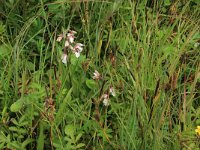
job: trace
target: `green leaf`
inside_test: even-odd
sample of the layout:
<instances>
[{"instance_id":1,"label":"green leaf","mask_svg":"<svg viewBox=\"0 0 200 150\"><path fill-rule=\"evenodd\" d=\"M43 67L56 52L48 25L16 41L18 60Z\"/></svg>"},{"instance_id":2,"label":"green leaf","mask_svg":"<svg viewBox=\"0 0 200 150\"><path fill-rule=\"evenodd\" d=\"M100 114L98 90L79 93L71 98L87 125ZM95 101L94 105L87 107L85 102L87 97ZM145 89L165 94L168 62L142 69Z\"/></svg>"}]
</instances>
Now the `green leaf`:
<instances>
[{"instance_id":1,"label":"green leaf","mask_svg":"<svg viewBox=\"0 0 200 150\"><path fill-rule=\"evenodd\" d=\"M79 133L76 138L76 142L82 137L82 133Z\"/></svg>"},{"instance_id":2,"label":"green leaf","mask_svg":"<svg viewBox=\"0 0 200 150\"><path fill-rule=\"evenodd\" d=\"M16 148L17 149L21 149L21 147L19 143L20 142L14 141L8 144L10 147L11 148L12 146L12 149Z\"/></svg>"},{"instance_id":3,"label":"green leaf","mask_svg":"<svg viewBox=\"0 0 200 150\"><path fill-rule=\"evenodd\" d=\"M42 149L40 150L44 149L44 142L45 136L43 132L44 128L43 127L42 121L40 124L40 130L39 137L37 141L37 149L39 150Z\"/></svg>"},{"instance_id":4,"label":"green leaf","mask_svg":"<svg viewBox=\"0 0 200 150\"><path fill-rule=\"evenodd\" d=\"M3 44L4 45L0 45L0 59L2 56L2 58L10 55L12 49L11 45Z\"/></svg>"},{"instance_id":5,"label":"green leaf","mask_svg":"<svg viewBox=\"0 0 200 150\"><path fill-rule=\"evenodd\" d=\"M75 129L73 125L67 125L65 128L65 134L71 137L74 135Z\"/></svg>"},{"instance_id":6,"label":"green leaf","mask_svg":"<svg viewBox=\"0 0 200 150\"><path fill-rule=\"evenodd\" d=\"M21 98L18 100L10 106L10 108L11 112L19 112L23 106L24 102L24 100L25 99Z\"/></svg>"},{"instance_id":7,"label":"green leaf","mask_svg":"<svg viewBox=\"0 0 200 150\"><path fill-rule=\"evenodd\" d=\"M9 127L10 132L11 131L13 131L17 132L18 130L18 128L13 126Z\"/></svg>"},{"instance_id":8,"label":"green leaf","mask_svg":"<svg viewBox=\"0 0 200 150\"><path fill-rule=\"evenodd\" d=\"M197 4L200 4L200 1L198 0L193 0L191 1Z\"/></svg>"},{"instance_id":9,"label":"green leaf","mask_svg":"<svg viewBox=\"0 0 200 150\"><path fill-rule=\"evenodd\" d=\"M171 5L171 1L169 0L165 0L164 3L165 6L167 6Z\"/></svg>"},{"instance_id":10,"label":"green leaf","mask_svg":"<svg viewBox=\"0 0 200 150\"><path fill-rule=\"evenodd\" d=\"M32 71L34 71L35 67L35 66L32 62L28 61L26 61L25 65L27 66L25 67Z\"/></svg>"},{"instance_id":11,"label":"green leaf","mask_svg":"<svg viewBox=\"0 0 200 150\"><path fill-rule=\"evenodd\" d=\"M1 143L0 145L0 149L4 149L4 144L6 143Z\"/></svg>"},{"instance_id":12,"label":"green leaf","mask_svg":"<svg viewBox=\"0 0 200 150\"><path fill-rule=\"evenodd\" d=\"M86 145L83 143L81 143L77 145L76 148L77 149L82 147Z\"/></svg>"},{"instance_id":13,"label":"green leaf","mask_svg":"<svg viewBox=\"0 0 200 150\"><path fill-rule=\"evenodd\" d=\"M27 147L26 146L30 143L34 141L33 139L28 139L30 138L26 139L22 144L22 147L23 149Z\"/></svg>"},{"instance_id":14,"label":"green leaf","mask_svg":"<svg viewBox=\"0 0 200 150\"><path fill-rule=\"evenodd\" d=\"M97 88L97 84L94 80L90 79L87 79L86 82L87 87L94 90L95 89Z\"/></svg>"},{"instance_id":15,"label":"green leaf","mask_svg":"<svg viewBox=\"0 0 200 150\"><path fill-rule=\"evenodd\" d=\"M5 26L5 24L4 26L2 22L0 22L0 35L4 35L2 34L6 31Z\"/></svg>"}]
</instances>

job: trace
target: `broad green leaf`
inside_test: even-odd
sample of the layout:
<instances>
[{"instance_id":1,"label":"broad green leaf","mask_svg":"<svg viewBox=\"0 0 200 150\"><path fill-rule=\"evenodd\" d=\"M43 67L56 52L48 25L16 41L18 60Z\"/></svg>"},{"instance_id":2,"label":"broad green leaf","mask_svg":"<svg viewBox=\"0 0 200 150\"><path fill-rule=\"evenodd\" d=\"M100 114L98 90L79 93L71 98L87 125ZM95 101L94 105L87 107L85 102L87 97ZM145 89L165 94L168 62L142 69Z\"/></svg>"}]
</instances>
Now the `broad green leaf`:
<instances>
[{"instance_id":1,"label":"broad green leaf","mask_svg":"<svg viewBox=\"0 0 200 150\"><path fill-rule=\"evenodd\" d=\"M9 127L10 132L11 131L13 131L17 132L18 130L18 128L14 126L13 126Z\"/></svg>"},{"instance_id":2,"label":"broad green leaf","mask_svg":"<svg viewBox=\"0 0 200 150\"><path fill-rule=\"evenodd\" d=\"M96 90L97 84L94 80L90 79L87 79L86 82L87 87L94 90L95 88Z\"/></svg>"},{"instance_id":3,"label":"broad green leaf","mask_svg":"<svg viewBox=\"0 0 200 150\"><path fill-rule=\"evenodd\" d=\"M13 112L19 112L23 106L24 102L24 100L25 99L21 98L15 102L10 106L10 110Z\"/></svg>"},{"instance_id":4,"label":"broad green leaf","mask_svg":"<svg viewBox=\"0 0 200 150\"><path fill-rule=\"evenodd\" d=\"M2 56L2 58L7 56L11 53L12 47L10 45L4 44L2 45L0 45L0 59Z\"/></svg>"},{"instance_id":5,"label":"broad green leaf","mask_svg":"<svg viewBox=\"0 0 200 150\"><path fill-rule=\"evenodd\" d=\"M167 6L171 5L171 1L169 0L165 0L164 3L165 6Z\"/></svg>"}]
</instances>

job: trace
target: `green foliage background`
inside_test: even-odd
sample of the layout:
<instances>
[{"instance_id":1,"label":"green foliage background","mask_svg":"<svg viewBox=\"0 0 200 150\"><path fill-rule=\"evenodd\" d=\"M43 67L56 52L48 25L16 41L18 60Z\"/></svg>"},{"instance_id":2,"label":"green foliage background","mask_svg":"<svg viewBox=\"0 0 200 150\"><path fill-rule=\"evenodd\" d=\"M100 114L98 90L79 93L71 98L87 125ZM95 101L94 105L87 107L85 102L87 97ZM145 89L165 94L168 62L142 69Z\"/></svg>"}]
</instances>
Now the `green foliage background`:
<instances>
[{"instance_id":1,"label":"green foliage background","mask_svg":"<svg viewBox=\"0 0 200 150\"><path fill-rule=\"evenodd\" d=\"M195 133L195 129L200 123L200 32L199 28L200 4L199 0L167 0L163 1L155 0L141 0L137 1L131 0L55 0L0 0L0 120L0 149L40 149L107 149L191 149L199 150L200 136ZM64 44L56 42L57 36L64 31L71 29L77 31L77 40L85 45L80 57L76 58L73 54L69 54L67 65L63 64L60 59ZM111 85L116 91L116 97L110 96L110 105L106 108L100 100L101 95L107 92ZM98 81L91 79L95 70L100 72L102 79Z\"/></svg>"}]
</instances>

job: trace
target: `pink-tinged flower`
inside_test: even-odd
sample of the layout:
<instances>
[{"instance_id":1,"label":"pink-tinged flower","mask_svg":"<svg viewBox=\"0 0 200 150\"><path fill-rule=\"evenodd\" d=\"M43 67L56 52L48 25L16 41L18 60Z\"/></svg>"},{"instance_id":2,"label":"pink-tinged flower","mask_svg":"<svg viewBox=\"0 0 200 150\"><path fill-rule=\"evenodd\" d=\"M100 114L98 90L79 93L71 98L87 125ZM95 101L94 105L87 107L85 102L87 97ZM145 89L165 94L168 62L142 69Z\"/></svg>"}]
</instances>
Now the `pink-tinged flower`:
<instances>
[{"instance_id":1,"label":"pink-tinged flower","mask_svg":"<svg viewBox=\"0 0 200 150\"><path fill-rule=\"evenodd\" d=\"M74 34L78 33L77 32L72 30L71 29L67 35L67 40L71 43L73 43L75 38Z\"/></svg>"},{"instance_id":2,"label":"pink-tinged flower","mask_svg":"<svg viewBox=\"0 0 200 150\"><path fill-rule=\"evenodd\" d=\"M115 89L112 87L110 87L109 91L111 94L111 95L115 97L116 95Z\"/></svg>"},{"instance_id":3,"label":"pink-tinged flower","mask_svg":"<svg viewBox=\"0 0 200 150\"><path fill-rule=\"evenodd\" d=\"M69 33L68 33L67 37L68 37L69 42L72 43L74 42L75 36Z\"/></svg>"},{"instance_id":4,"label":"pink-tinged flower","mask_svg":"<svg viewBox=\"0 0 200 150\"><path fill-rule=\"evenodd\" d=\"M110 102L108 94L103 94L102 96L103 102L104 107L105 106L109 106Z\"/></svg>"},{"instance_id":5,"label":"pink-tinged flower","mask_svg":"<svg viewBox=\"0 0 200 150\"><path fill-rule=\"evenodd\" d=\"M64 38L62 34L59 34L56 40L57 41L59 42Z\"/></svg>"},{"instance_id":6,"label":"pink-tinged flower","mask_svg":"<svg viewBox=\"0 0 200 150\"><path fill-rule=\"evenodd\" d=\"M67 54L63 53L61 57L61 59L64 64L67 64Z\"/></svg>"},{"instance_id":7,"label":"pink-tinged flower","mask_svg":"<svg viewBox=\"0 0 200 150\"><path fill-rule=\"evenodd\" d=\"M96 70L95 71L93 74L93 76L94 74L93 79L99 80L101 77L100 73Z\"/></svg>"},{"instance_id":8,"label":"pink-tinged flower","mask_svg":"<svg viewBox=\"0 0 200 150\"><path fill-rule=\"evenodd\" d=\"M74 47L74 49L79 51L82 52L83 48L84 45L80 43L77 43Z\"/></svg>"},{"instance_id":9,"label":"pink-tinged flower","mask_svg":"<svg viewBox=\"0 0 200 150\"><path fill-rule=\"evenodd\" d=\"M80 43L77 43L72 50L75 54L77 58L79 57L81 52L82 52L83 48L84 45Z\"/></svg>"}]
</instances>

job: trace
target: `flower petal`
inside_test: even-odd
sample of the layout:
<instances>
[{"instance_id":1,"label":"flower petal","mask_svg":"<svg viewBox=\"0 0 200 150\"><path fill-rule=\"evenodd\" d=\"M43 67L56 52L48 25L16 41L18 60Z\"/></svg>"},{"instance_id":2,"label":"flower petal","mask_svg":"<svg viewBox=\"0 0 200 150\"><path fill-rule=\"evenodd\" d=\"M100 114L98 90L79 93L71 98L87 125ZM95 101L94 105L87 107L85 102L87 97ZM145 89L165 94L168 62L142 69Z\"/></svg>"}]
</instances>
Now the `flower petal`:
<instances>
[{"instance_id":1,"label":"flower petal","mask_svg":"<svg viewBox=\"0 0 200 150\"><path fill-rule=\"evenodd\" d=\"M98 79L96 80L100 79L100 75L101 76L99 72L96 70L95 71L93 74L93 79Z\"/></svg>"},{"instance_id":2,"label":"flower petal","mask_svg":"<svg viewBox=\"0 0 200 150\"><path fill-rule=\"evenodd\" d=\"M73 30L70 30L69 33L74 34L78 33L77 32Z\"/></svg>"},{"instance_id":3,"label":"flower petal","mask_svg":"<svg viewBox=\"0 0 200 150\"><path fill-rule=\"evenodd\" d=\"M61 59L64 64L67 64L67 54L62 54Z\"/></svg>"},{"instance_id":4,"label":"flower petal","mask_svg":"<svg viewBox=\"0 0 200 150\"><path fill-rule=\"evenodd\" d=\"M69 38L69 42L72 43L74 42L74 39L75 37L71 35L72 36L67 37Z\"/></svg>"},{"instance_id":5,"label":"flower petal","mask_svg":"<svg viewBox=\"0 0 200 150\"><path fill-rule=\"evenodd\" d=\"M58 36L56 40L56 41L60 42L63 38L62 36Z\"/></svg>"},{"instance_id":6,"label":"flower petal","mask_svg":"<svg viewBox=\"0 0 200 150\"><path fill-rule=\"evenodd\" d=\"M115 97L116 95L115 90L112 86L109 90L111 94L111 95Z\"/></svg>"},{"instance_id":7,"label":"flower petal","mask_svg":"<svg viewBox=\"0 0 200 150\"><path fill-rule=\"evenodd\" d=\"M75 52L75 55L77 58L80 57L80 52Z\"/></svg>"},{"instance_id":8,"label":"flower petal","mask_svg":"<svg viewBox=\"0 0 200 150\"><path fill-rule=\"evenodd\" d=\"M70 45L68 40L66 40L65 43L65 47L68 47Z\"/></svg>"}]
</instances>

